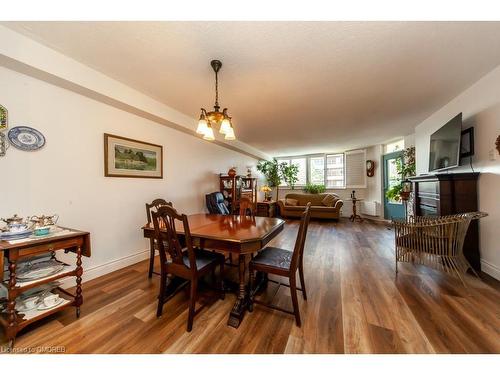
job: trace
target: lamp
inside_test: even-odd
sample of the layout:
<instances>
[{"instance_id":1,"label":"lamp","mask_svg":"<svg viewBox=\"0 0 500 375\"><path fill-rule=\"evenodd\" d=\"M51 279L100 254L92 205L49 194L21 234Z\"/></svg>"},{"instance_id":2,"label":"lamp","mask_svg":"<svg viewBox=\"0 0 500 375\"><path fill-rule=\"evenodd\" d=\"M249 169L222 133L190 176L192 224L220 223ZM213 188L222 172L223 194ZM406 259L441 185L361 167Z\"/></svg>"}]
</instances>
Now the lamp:
<instances>
[{"instance_id":1,"label":"lamp","mask_svg":"<svg viewBox=\"0 0 500 375\"><path fill-rule=\"evenodd\" d=\"M221 113L218 101L218 73L222 66L221 60L212 60L210 63L215 73L215 98L214 111L207 112L204 108L201 108L201 112L196 133L203 135L203 139L214 141L215 140L213 126L219 126L219 132L225 135L225 140L234 140L236 139L233 126L232 125L231 118L227 113L227 108L224 108Z\"/></svg>"}]
</instances>

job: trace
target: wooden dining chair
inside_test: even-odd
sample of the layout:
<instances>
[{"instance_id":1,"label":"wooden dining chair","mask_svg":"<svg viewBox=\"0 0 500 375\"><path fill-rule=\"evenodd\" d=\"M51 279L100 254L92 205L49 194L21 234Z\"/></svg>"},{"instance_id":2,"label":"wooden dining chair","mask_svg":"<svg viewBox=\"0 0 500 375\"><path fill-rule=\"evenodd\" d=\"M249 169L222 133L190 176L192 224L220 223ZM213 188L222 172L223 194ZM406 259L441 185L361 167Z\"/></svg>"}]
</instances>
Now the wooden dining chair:
<instances>
[{"instance_id":1,"label":"wooden dining chair","mask_svg":"<svg viewBox=\"0 0 500 375\"><path fill-rule=\"evenodd\" d=\"M255 208L253 203L251 199L247 197L241 197L239 201L239 215L241 216L245 216L249 215L253 217L255 216Z\"/></svg>"},{"instance_id":2,"label":"wooden dining chair","mask_svg":"<svg viewBox=\"0 0 500 375\"><path fill-rule=\"evenodd\" d=\"M224 300L224 288L223 283L224 263L225 259L223 255L202 249L195 249L193 246L187 216L184 214L180 215L173 207L166 205L158 208L156 212L152 211L152 216L156 240L159 249L161 266L161 274L160 289L158 299L157 317L162 316L163 306L182 286L172 293L167 294L167 282L169 277L180 278L190 282L190 295L187 328L188 333L192 330L194 316L203 308L203 306L196 312L195 307L197 296L197 291L199 279L209 273L214 274L217 266L220 266L219 284L217 289L220 294L220 298ZM185 249L183 248L175 226L176 221L182 223L184 234Z\"/></svg>"},{"instance_id":3,"label":"wooden dining chair","mask_svg":"<svg viewBox=\"0 0 500 375\"><path fill-rule=\"evenodd\" d=\"M146 203L147 223L151 225L152 221L151 214L152 210L156 210L162 206L168 205L173 207L172 202L168 202L163 199L159 198L154 200L150 203ZM158 246L156 244L156 238L150 238L150 251L149 266L148 277L151 278L153 273L158 275L160 274L154 271L154 262L156 251L158 250Z\"/></svg>"},{"instance_id":4,"label":"wooden dining chair","mask_svg":"<svg viewBox=\"0 0 500 375\"><path fill-rule=\"evenodd\" d=\"M274 247L266 247L255 256L249 263L250 285L250 303L249 310L252 311L254 303L266 306L295 316L296 326L301 327L301 321L297 296L297 290L302 291L303 299L307 300L303 269L303 256L304 248L310 216L310 209L311 203L308 203L305 210L302 215L301 221L295 245L293 252L291 251ZM269 279L267 280L278 284L278 288L272 298L277 294L280 286L290 287L293 311L287 310L272 304L255 299L254 280L254 271L262 272L266 277L270 274L288 278L290 284L284 284L280 282ZM296 275L298 270L301 288L297 288Z\"/></svg>"}]
</instances>

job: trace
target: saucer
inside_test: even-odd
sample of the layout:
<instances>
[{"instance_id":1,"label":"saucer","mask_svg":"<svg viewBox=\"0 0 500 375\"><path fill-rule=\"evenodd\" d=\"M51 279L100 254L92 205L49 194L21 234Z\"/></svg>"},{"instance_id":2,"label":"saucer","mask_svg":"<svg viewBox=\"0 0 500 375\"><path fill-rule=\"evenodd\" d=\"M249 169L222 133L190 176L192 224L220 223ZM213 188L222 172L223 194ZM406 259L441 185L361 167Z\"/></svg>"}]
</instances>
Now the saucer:
<instances>
[{"instance_id":1,"label":"saucer","mask_svg":"<svg viewBox=\"0 0 500 375\"><path fill-rule=\"evenodd\" d=\"M37 310L48 310L53 308L61 304L61 303L66 300L60 297L59 298L56 302L56 303L50 306L47 306L43 303L40 304L37 308Z\"/></svg>"}]
</instances>

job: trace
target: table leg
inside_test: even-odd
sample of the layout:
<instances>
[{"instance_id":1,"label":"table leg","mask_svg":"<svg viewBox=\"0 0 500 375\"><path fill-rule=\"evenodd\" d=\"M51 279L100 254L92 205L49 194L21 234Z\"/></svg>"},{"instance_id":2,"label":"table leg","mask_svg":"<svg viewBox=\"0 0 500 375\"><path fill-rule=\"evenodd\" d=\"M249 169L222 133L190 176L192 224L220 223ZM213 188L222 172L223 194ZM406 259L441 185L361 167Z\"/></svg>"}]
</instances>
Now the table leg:
<instances>
[{"instance_id":1,"label":"table leg","mask_svg":"<svg viewBox=\"0 0 500 375\"><path fill-rule=\"evenodd\" d=\"M75 300L76 312L77 318L80 317L80 307L83 303L82 288L81 288L83 269L81 266L82 265L81 254L81 248L79 247L77 248L76 273L76 293Z\"/></svg>"},{"instance_id":2,"label":"table leg","mask_svg":"<svg viewBox=\"0 0 500 375\"><path fill-rule=\"evenodd\" d=\"M7 316L8 324L6 332L7 338L9 341L9 350L12 350L17 332L18 327L16 310L15 309L16 301L15 297L11 291L14 289L17 281L16 279L17 257L12 257L15 259L9 258L9 268L8 296L7 311Z\"/></svg>"},{"instance_id":3,"label":"table leg","mask_svg":"<svg viewBox=\"0 0 500 375\"><path fill-rule=\"evenodd\" d=\"M246 310L248 305L248 297L247 293L245 280L246 266L246 258L245 254L239 254L239 291L237 299L231 311L229 316L228 325L232 327L237 328L240 324L243 319Z\"/></svg>"}]
</instances>

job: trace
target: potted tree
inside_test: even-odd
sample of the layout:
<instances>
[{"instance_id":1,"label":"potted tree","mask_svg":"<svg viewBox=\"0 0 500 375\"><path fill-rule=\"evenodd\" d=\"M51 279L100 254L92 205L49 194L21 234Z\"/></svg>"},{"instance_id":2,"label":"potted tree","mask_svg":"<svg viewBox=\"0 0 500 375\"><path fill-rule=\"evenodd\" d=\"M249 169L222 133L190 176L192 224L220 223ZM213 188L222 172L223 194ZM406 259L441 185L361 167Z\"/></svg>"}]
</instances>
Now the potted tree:
<instances>
[{"instance_id":1,"label":"potted tree","mask_svg":"<svg viewBox=\"0 0 500 375\"><path fill-rule=\"evenodd\" d=\"M265 177L267 181L267 186L276 188L276 201L278 201L279 195L279 187L283 180L290 188L294 188L295 184L298 180L298 165L289 164L282 162L280 163L275 157L271 160L260 160L257 165L257 170L262 173Z\"/></svg>"}]
</instances>

